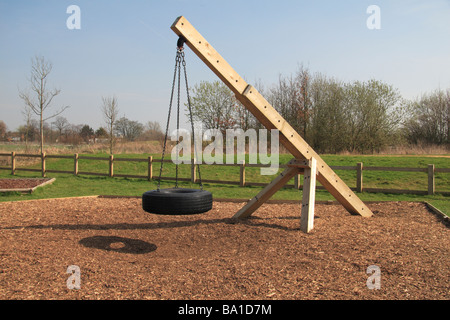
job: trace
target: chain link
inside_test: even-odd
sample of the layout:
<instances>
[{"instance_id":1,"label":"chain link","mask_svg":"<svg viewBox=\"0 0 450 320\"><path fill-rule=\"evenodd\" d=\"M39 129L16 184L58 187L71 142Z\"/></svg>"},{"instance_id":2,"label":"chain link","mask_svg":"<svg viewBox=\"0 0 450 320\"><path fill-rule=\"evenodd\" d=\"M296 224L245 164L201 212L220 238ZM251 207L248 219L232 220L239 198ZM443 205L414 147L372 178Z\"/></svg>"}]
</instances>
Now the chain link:
<instances>
[{"instance_id":1,"label":"chain link","mask_svg":"<svg viewBox=\"0 0 450 320\"><path fill-rule=\"evenodd\" d=\"M178 62L178 85L177 90L178 88L177 97L177 127L176 125L177 130L177 134L176 155L176 171L175 188L178 188L178 178L179 158L179 128L180 108L180 96L181 80L180 82L181 74L181 65L180 63L182 59L182 55L183 53L181 48L179 48L177 52Z\"/></svg>"},{"instance_id":2,"label":"chain link","mask_svg":"<svg viewBox=\"0 0 450 320\"><path fill-rule=\"evenodd\" d=\"M203 186L201 176L200 168L200 164L198 160L197 150L195 140L195 136L191 103L190 100L186 66L185 55L182 47L178 47L176 57L172 86L166 129L162 154L160 170L157 188L157 191L160 191L160 187L163 168L164 160L167 144L167 140L169 128L172 107L175 88L177 81L177 133L176 166L176 171L175 188L178 188L178 162L179 133L180 104L181 70L181 65L183 65L187 95L187 99L190 119L191 124L192 136L194 148L194 165L197 164L197 168L199 176L199 182L201 190L203 190Z\"/></svg>"},{"instance_id":3,"label":"chain link","mask_svg":"<svg viewBox=\"0 0 450 320\"><path fill-rule=\"evenodd\" d=\"M194 167L196 163L199 176L199 182L201 190L203 190L203 186L201 176L200 165L198 160L197 149L196 145L194 127L193 118L191 105L190 100L188 81L187 74L185 58L184 52L183 51L181 55L183 68L184 69L185 79L187 94L187 98L189 113L191 125L192 135L194 150Z\"/></svg>"},{"instance_id":4,"label":"chain link","mask_svg":"<svg viewBox=\"0 0 450 320\"><path fill-rule=\"evenodd\" d=\"M173 78L171 94L169 106L169 110L167 120L165 135L162 153L162 154L159 177L158 181L157 190L158 192L160 189L161 179L165 154L167 144L167 140L170 121L172 105L173 103L173 99L176 81L176 77L180 60L180 56L178 52L177 53L175 61L175 65Z\"/></svg>"}]
</instances>

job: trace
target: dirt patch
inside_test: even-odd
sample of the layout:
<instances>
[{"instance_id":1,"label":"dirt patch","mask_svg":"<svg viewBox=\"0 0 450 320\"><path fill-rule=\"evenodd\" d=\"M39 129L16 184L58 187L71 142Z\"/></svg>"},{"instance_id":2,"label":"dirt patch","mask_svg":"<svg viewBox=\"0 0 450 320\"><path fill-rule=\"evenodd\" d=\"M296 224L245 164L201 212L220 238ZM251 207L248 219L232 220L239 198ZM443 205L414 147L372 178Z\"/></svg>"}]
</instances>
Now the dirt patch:
<instances>
[{"instance_id":1,"label":"dirt patch","mask_svg":"<svg viewBox=\"0 0 450 320\"><path fill-rule=\"evenodd\" d=\"M230 218L244 203L215 202L212 210L205 214L188 216L161 216L149 214L142 210L140 199L114 199L89 197L0 203L0 299L186 299L190 300L229 299L450 299L450 230L421 203L395 202L368 205L375 214L370 219L351 215L340 205L316 205L315 228L309 235L298 230L300 208L299 204L265 204L249 219L238 221ZM67 289L68 266L79 266L82 289ZM377 266L380 271L380 289L368 289L368 266Z\"/></svg>"},{"instance_id":2,"label":"dirt patch","mask_svg":"<svg viewBox=\"0 0 450 320\"><path fill-rule=\"evenodd\" d=\"M33 178L25 179L19 178L21 179L0 179L0 190L5 189L5 190L18 189L31 189L38 186L51 180L52 179L45 178L39 179L41 178Z\"/></svg>"}]
</instances>

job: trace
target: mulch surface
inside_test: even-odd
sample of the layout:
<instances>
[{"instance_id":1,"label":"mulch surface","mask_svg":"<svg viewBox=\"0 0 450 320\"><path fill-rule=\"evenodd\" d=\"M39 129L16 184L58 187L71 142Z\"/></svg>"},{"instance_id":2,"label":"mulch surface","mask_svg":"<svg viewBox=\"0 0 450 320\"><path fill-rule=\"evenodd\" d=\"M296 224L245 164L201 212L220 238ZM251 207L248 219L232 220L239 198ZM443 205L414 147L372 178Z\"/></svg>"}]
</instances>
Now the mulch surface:
<instances>
[{"instance_id":1,"label":"mulch surface","mask_svg":"<svg viewBox=\"0 0 450 320\"><path fill-rule=\"evenodd\" d=\"M141 209L141 199L85 197L0 203L0 299L186 299L190 300L229 299L297 299L433 299L448 300L450 296L450 233L448 227L421 203L397 202L368 204L375 216L368 218L350 215L341 205L317 204L313 231L307 235L299 230L300 204L265 204L248 219L237 221L231 217L244 203L215 202L212 210L205 214L185 216L164 216L148 214ZM72 265L78 266L80 271L80 289L68 289L67 282L70 276L67 270ZM369 289L367 282L372 273L367 273L368 266L377 266L380 271L380 289Z\"/></svg>"},{"instance_id":2,"label":"mulch surface","mask_svg":"<svg viewBox=\"0 0 450 320\"><path fill-rule=\"evenodd\" d=\"M0 189L30 189L35 187L50 180L50 179L45 178L39 179L41 178L32 178L28 179L25 178L21 179L0 179Z\"/></svg>"}]
</instances>

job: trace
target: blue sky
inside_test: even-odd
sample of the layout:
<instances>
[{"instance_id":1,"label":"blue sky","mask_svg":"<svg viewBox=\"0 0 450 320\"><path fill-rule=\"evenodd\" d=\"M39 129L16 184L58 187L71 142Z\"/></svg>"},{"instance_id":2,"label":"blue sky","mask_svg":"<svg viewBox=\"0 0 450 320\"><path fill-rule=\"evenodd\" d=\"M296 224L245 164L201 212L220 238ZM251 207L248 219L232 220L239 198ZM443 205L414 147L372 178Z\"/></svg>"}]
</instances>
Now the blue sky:
<instances>
[{"instance_id":1,"label":"blue sky","mask_svg":"<svg viewBox=\"0 0 450 320\"><path fill-rule=\"evenodd\" d=\"M139 122L157 121L164 127L167 116L177 39L170 27L178 16L184 15L246 81L253 84L258 81L267 86L275 85L280 74L289 76L302 64L311 70L346 81L377 79L393 85L406 98L411 99L439 88L450 88L450 0L408 1L404 0L288 1L248 0L244 1L184 0L157 1L153 0L87 0L83 1L69 0L0 0L0 119L13 131L24 122L22 113L23 103L18 96L18 88L27 88L32 56L41 55L54 64L48 86L61 89L61 94L54 100L52 111L64 105L71 105L63 114L72 124L87 124L96 129L104 124L100 109L102 96L114 95L118 98L120 115ZM211 81L219 79L187 48L186 57L190 85L206 80ZM67 7L74 4L81 8L81 30L70 30L66 27ZM368 6L375 4L381 8L381 30L369 30L366 25Z\"/></svg>"}]
</instances>

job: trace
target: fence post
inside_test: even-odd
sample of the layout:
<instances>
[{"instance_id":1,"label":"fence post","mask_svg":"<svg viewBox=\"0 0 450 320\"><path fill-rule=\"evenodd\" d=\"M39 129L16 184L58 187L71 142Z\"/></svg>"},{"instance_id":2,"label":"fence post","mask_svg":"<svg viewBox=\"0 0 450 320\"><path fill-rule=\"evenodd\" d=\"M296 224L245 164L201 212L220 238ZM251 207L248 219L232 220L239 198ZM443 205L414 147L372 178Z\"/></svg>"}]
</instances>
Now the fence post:
<instances>
[{"instance_id":1,"label":"fence post","mask_svg":"<svg viewBox=\"0 0 450 320\"><path fill-rule=\"evenodd\" d=\"M196 170L195 159L193 159L191 163L191 183L196 183Z\"/></svg>"},{"instance_id":2,"label":"fence post","mask_svg":"<svg viewBox=\"0 0 450 320\"><path fill-rule=\"evenodd\" d=\"M14 175L15 175L15 164L16 166L15 160L16 156L15 152L12 152L11 155L11 174Z\"/></svg>"},{"instance_id":3,"label":"fence post","mask_svg":"<svg viewBox=\"0 0 450 320\"><path fill-rule=\"evenodd\" d=\"M45 177L46 175L46 155L44 151L41 155L42 161L42 177Z\"/></svg>"},{"instance_id":4,"label":"fence post","mask_svg":"<svg viewBox=\"0 0 450 320\"><path fill-rule=\"evenodd\" d=\"M295 174L294 181L294 188L298 190L302 189L301 188L301 184L300 182L301 176L302 175L298 174L296 176Z\"/></svg>"},{"instance_id":5,"label":"fence post","mask_svg":"<svg viewBox=\"0 0 450 320\"><path fill-rule=\"evenodd\" d=\"M75 153L74 156L74 175L77 176L78 174L78 153Z\"/></svg>"},{"instance_id":6,"label":"fence post","mask_svg":"<svg viewBox=\"0 0 450 320\"><path fill-rule=\"evenodd\" d=\"M152 166L152 160L153 162L152 156L149 156L148 159L148 180L151 181L153 177Z\"/></svg>"},{"instance_id":7,"label":"fence post","mask_svg":"<svg viewBox=\"0 0 450 320\"><path fill-rule=\"evenodd\" d=\"M109 160L109 177L113 177L114 173L114 167L113 169L114 163L114 159L113 155L110 155Z\"/></svg>"},{"instance_id":8,"label":"fence post","mask_svg":"<svg viewBox=\"0 0 450 320\"><path fill-rule=\"evenodd\" d=\"M242 161L240 165L240 187L244 187L245 185L245 160L242 160Z\"/></svg>"},{"instance_id":9,"label":"fence post","mask_svg":"<svg viewBox=\"0 0 450 320\"><path fill-rule=\"evenodd\" d=\"M356 181L357 187L357 192L363 192L363 164L364 163L360 162L358 163L357 164L357 183Z\"/></svg>"},{"instance_id":10,"label":"fence post","mask_svg":"<svg viewBox=\"0 0 450 320\"><path fill-rule=\"evenodd\" d=\"M429 164L428 167L428 195L434 195L435 191L435 180L434 171L435 167L434 164Z\"/></svg>"}]
</instances>

